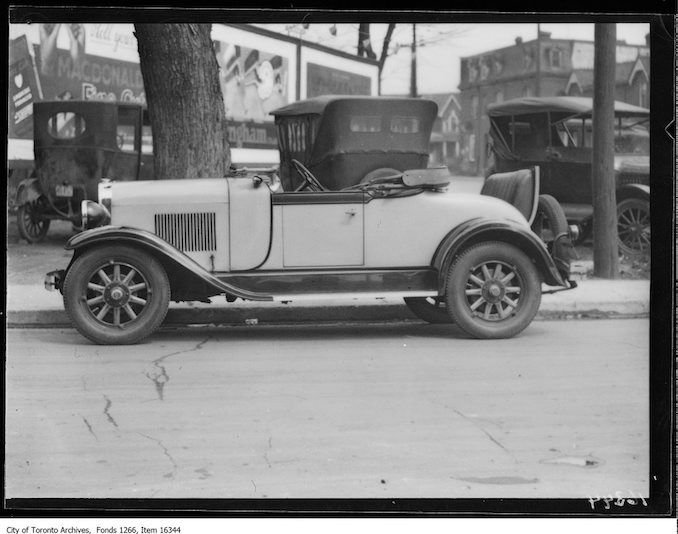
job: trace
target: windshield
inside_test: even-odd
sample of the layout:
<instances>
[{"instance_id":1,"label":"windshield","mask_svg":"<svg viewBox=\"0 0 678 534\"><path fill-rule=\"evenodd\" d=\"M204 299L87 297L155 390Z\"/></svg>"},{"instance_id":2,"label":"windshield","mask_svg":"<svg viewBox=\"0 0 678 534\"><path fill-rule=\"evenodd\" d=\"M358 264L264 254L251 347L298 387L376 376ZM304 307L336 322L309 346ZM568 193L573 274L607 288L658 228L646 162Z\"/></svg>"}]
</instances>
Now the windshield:
<instances>
[{"instance_id":1,"label":"windshield","mask_svg":"<svg viewBox=\"0 0 678 534\"><path fill-rule=\"evenodd\" d=\"M615 118L615 154L649 155L649 121L643 117ZM564 147L592 148L593 134L592 120L588 118L562 120L554 124L555 130L560 144Z\"/></svg>"}]
</instances>

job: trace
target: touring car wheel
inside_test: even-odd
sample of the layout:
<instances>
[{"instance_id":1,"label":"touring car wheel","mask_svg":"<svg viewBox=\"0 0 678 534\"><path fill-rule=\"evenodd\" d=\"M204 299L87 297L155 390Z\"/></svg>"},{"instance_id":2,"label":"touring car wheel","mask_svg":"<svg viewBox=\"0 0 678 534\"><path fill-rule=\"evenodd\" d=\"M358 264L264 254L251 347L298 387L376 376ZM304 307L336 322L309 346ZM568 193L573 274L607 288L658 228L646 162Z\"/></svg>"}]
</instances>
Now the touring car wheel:
<instances>
[{"instance_id":1,"label":"touring car wheel","mask_svg":"<svg viewBox=\"0 0 678 534\"><path fill-rule=\"evenodd\" d=\"M63 291L65 308L75 327L85 337L98 344L134 344L153 333L163 321L169 307L170 289L167 275L162 265L150 255L140 250L125 245L107 248L99 247L86 252L76 259L66 275Z\"/></svg>"},{"instance_id":2,"label":"touring car wheel","mask_svg":"<svg viewBox=\"0 0 678 534\"><path fill-rule=\"evenodd\" d=\"M24 239L29 243L36 243L40 242L45 238L50 226L50 219L44 217L41 212L38 202L27 202L18 207L17 212L17 226L20 237Z\"/></svg>"},{"instance_id":3,"label":"touring car wheel","mask_svg":"<svg viewBox=\"0 0 678 534\"><path fill-rule=\"evenodd\" d=\"M534 318L539 308L541 300L541 279L536 267L522 251L510 244L499 242L486 242L469 247L453 263L447 278L446 297L447 309L454 323L471 336L484 339L513 337L526 328Z\"/></svg>"},{"instance_id":4,"label":"touring car wheel","mask_svg":"<svg viewBox=\"0 0 678 534\"><path fill-rule=\"evenodd\" d=\"M626 255L633 256L648 254L650 250L651 233L650 230L650 212L649 201L637 198L629 198L620 202L617 207L617 214L618 220L617 227L620 251Z\"/></svg>"},{"instance_id":5,"label":"touring car wheel","mask_svg":"<svg viewBox=\"0 0 678 534\"><path fill-rule=\"evenodd\" d=\"M452 320L446 308L444 299L432 297L425 298L409 297L404 299L407 306L417 317L431 324L450 324Z\"/></svg>"}]
</instances>

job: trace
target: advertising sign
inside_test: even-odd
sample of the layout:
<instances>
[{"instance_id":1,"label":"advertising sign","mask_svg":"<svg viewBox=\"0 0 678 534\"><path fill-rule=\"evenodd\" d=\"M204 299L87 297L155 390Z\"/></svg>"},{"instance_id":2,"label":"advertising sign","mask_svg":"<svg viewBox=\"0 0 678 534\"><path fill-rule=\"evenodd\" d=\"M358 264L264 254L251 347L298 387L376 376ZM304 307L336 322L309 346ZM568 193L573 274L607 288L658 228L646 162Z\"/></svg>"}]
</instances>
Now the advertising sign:
<instances>
[{"instance_id":1,"label":"advertising sign","mask_svg":"<svg viewBox=\"0 0 678 534\"><path fill-rule=\"evenodd\" d=\"M122 33L111 33L114 25L56 24L39 24L40 42L36 49L36 54L44 99L71 99L123 101L145 103L143 80L137 58L134 62L128 51L132 39L136 51L136 41L132 34L126 36Z\"/></svg>"},{"instance_id":2,"label":"advertising sign","mask_svg":"<svg viewBox=\"0 0 678 534\"><path fill-rule=\"evenodd\" d=\"M277 139L272 117L269 113L273 110L287 104L289 100L288 89L289 63L287 59L281 56L217 40L215 44L216 55L220 70L219 75L224 101L228 130L228 141L234 148L277 148Z\"/></svg>"},{"instance_id":3,"label":"advertising sign","mask_svg":"<svg viewBox=\"0 0 678 534\"><path fill-rule=\"evenodd\" d=\"M40 90L27 40L24 35L10 42L9 89L9 128L8 137L23 139L32 139L33 102L40 99Z\"/></svg>"},{"instance_id":4,"label":"advertising sign","mask_svg":"<svg viewBox=\"0 0 678 534\"><path fill-rule=\"evenodd\" d=\"M367 76L362 75L309 62L307 65L307 98L329 94L354 95L371 95L371 79Z\"/></svg>"}]
</instances>

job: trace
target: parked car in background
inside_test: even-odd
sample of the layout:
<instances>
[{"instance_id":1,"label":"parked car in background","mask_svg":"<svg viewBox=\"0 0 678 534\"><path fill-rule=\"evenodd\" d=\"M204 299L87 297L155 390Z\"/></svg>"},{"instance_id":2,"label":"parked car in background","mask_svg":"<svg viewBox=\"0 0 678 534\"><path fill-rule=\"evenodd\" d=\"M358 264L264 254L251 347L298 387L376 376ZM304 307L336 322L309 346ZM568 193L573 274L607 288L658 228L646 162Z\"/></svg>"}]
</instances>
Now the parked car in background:
<instances>
[{"instance_id":1,"label":"parked car in background","mask_svg":"<svg viewBox=\"0 0 678 534\"><path fill-rule=\"evenodd\" d=\"M71 238L65 247L74 252L69 266L46 274L45 287L62 291L66 311L80 333L96 343L121 344L136 343L155 331L164 319L170 301L206 301L220 294L228 300L285 301L317 299L402 297L414 313L431 323L454 323L470 335L479 338L507 338L518 334L530 324L540 305L543 283L558 291L577 287L569 279L571 242L564 215L558 204L549 204L552 228L558 228L546 243L531 229L543 200L539 193L539 168L523 169L489 177L481 194L462 194L446 187L453 179L446 168L416 168L424 159L414 161L411 169L366 179L363 173L385 165L404 166L405 145L398 144L392 159L384 158L401 132L375 136L356 173L324 183L301 162L282 153L290 148L288 138L281 141L281 157L291 165L282 184L276 172L243 170L229 176L203 179L105 182L99 185L99 203L86 199L81 206L85 230ZM332 155L345 141L336 128L318 129L313 143ZM374 124L394 124L377 112L384 101L372 97L372 106L361 107L358 117L381 117ZM399 116L412 126L412 108L406 105ZM341 113L334 118L350 128L352 114ZM339 162L353 172L350 160ZM327 185L348 184L331 191ZM377 163L370 165L370 153Z\"/></svg>"},{"instance_id":2,"label":"parked car in background","mask_svg":"<svg viewBox=\"0 0 678 534\"><path fill-rule=\"evenodd\" d=\"M488 116L490 120L490 134L494 163L488 173L509 171L537 164L541 171L541 193L551 195L561 204L568 220L580 226L582 238L590 230L593 213L592 188L592 136L593 102L589 97L562 97L520 98L488 106ZM621 102L615 102L615 168L619 243L620 251L628 255L640 255L649 253L651 241L650 219L649 110Z\"/></svg>"},{"instance_id":3,"label":"parked car in background","mask_svg":"<svg viewBox=\"0 0 678 534\"><path fill-rule=\"evenodd\" d=\"M145 107L137 104L101 101L56 100L33 103L35 175L18 183L16 199L18 230L21 236L30 243L42 241L48 231L52 219L70 220L76 228L80 226L81 213L80 208L83 200L97 200L98 185L103 178L119 181L146 180L153 178L152 145L150 127Z\"/></svg>"}]
</instances>

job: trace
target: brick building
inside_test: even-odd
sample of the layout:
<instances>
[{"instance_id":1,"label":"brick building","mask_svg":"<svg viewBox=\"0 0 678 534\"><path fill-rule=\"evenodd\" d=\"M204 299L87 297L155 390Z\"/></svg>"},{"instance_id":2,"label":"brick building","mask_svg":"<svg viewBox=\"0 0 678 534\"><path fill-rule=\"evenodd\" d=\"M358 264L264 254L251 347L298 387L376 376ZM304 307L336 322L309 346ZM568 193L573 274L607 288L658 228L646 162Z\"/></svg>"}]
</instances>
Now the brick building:
<instances>
[{"instance_id":1,"label":"brick building","mask_svg":"<svg viewBox=\"0 0 678 534\"><path fill-rule=\"evenodd\" d=\"M593 95L594 42L552 38L550 32L540 32L536 39L524 42L520 37L510 46L467 57L461 58L461 73L459 89L461 166L464 171L476 174L483 174L486 164L486 144L487 120L485 112L489 104L526 96ZM616 99L649 108L649 45L629 45L619 40L617 47Z\"/></svg>"}]
</instances>

